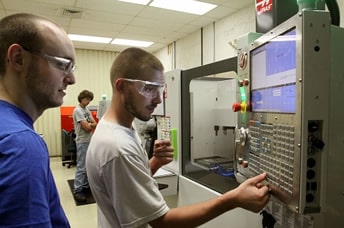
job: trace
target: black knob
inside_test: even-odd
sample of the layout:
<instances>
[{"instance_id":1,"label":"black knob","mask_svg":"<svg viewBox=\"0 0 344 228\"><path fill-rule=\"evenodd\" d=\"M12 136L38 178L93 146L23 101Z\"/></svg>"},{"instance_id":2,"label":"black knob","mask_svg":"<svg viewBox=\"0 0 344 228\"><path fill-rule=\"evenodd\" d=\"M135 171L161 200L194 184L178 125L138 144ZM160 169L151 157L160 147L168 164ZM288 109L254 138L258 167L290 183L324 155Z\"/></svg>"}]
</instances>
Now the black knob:
<instances>
[{"instance_id":1,"label":"black knob","mask_svg":"<svg viewBox=\"0 0 344 228\"><path fill-rule=\"evenodd\" d=\"M313 168L315 166L316 162L314 158L309 158L307 161L307 167L309 168Z\"/></svg>"},{"instance_id":2,"label":"black knob","mask_svg":"<svg viewBox=\"0 0 344 228\"><path fill-rule=\"evenodd\" d=\"M307 179L313 179L315 176L315 171L313 170L308 170L307 173Z\"/></svg>"},{"instance_id":3,"label":"black knob","mask_svg":"<svg viewBox=\"0 0 344 228\"><path fill-rule=\"evenodd\" d=\"M314 201L314 197L312 193L311 195L310 193L306 195L306 202L310 203Z\"/></svg>"}]
</instances>

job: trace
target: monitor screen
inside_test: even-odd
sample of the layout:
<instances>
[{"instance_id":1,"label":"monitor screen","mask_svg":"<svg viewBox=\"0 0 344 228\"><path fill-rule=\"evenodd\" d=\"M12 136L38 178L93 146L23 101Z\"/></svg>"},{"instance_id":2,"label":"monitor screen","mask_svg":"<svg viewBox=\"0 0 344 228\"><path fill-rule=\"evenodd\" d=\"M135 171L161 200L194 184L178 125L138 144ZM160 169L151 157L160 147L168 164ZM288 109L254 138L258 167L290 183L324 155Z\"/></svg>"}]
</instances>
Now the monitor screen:
<instances>
[{"instance_id":1,"label":"monitor screen","mask_svg":"<svg viewBox=\"0 0 344 228\"><path fill-rule=\"evenodd\" d=\"M286 113L296 113L296 33L294 28L292 30L285 33L274 38L268 42L251 51L251 106L252 112L263 112Z\"/></svg>"}]
</instances>

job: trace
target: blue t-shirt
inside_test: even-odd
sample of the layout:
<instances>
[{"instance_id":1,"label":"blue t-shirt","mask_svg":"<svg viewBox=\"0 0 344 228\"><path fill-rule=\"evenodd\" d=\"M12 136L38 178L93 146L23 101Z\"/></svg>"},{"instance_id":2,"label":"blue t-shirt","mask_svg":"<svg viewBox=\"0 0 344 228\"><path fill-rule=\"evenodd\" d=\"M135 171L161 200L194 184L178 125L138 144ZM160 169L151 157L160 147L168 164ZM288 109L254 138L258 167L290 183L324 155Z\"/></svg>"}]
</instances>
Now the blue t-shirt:
<instances>
[{"instance_id":1,"label":"blue t-shirt","mask_svg":"<svg viewBox=\"0 0 344 228\"><path fill-rule=\"evenodd\" d=\"M14 106L6 102L0 100L0 115L2 118L0 129L0 227L70 227L68 220L62 208L56 186L50 168L50 163L48 149L43 139L34 131L32 119L26 113Z\"/></svg>"}]
</instances>

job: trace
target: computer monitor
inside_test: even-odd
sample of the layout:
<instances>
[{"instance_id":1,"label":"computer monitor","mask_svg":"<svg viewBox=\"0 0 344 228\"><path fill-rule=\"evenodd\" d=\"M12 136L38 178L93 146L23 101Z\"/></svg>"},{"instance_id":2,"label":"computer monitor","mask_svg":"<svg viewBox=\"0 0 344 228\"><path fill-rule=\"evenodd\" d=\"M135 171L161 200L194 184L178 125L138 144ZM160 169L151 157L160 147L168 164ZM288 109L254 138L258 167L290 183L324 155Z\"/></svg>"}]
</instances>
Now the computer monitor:
<instances>
[{"instance_id":1,"label":"computer monitor","mask_svg":"<svg viewBox=\"0 0 344 228\"><path fill-rule=\"evenodd\" d=\"M251 51L251 111L254 112L296 113L296 33L295 28L274 38L269 42L266 43Z\"/></svg>"}]
</instances>

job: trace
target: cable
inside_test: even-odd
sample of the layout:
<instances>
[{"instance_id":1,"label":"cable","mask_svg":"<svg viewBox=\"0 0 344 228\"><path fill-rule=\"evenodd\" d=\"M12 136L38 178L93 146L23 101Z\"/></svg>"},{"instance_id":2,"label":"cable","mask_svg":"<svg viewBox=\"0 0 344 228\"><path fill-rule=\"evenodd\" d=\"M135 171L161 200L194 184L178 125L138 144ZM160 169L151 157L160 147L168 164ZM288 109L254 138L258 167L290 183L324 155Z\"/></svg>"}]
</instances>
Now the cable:
<instances>
[{"instance_id":1,"label":"cable","mask_svg":"<svg viewBox=\"0 0 344 228\"><path fill-rule=\"evenodd\" d=\"M340 24L340 14L338 5L336 0L325 0L327 7L329 10L331 18L331 23L334 25L339 26Z\"/></svg>"}]
</instances>

